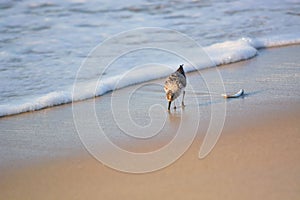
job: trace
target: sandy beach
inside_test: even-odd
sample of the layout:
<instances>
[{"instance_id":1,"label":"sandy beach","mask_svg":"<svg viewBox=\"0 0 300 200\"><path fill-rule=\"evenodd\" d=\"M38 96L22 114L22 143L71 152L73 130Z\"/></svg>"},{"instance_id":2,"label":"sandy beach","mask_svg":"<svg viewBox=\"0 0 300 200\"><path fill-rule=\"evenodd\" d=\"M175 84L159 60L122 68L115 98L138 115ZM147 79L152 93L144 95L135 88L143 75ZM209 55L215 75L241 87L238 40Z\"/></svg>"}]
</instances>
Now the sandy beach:
<instances>
[{"instance_id":1,"label":"sandy beach","mask_svg":"<svg viewBox=\"0 0 300 200\"><path fill-rule=\"evenodd\" d=\"M246 95L242 98L225 100L221 97L212 102L210 96L204 94L207 88L197 72L187 74L187 78L197 92L193 94L187 90L185 110L180 108L165 117L160 110L153 109L154 124L165 120L164 126L159 134L149 140L137 140L125 135L116 124L110 109L112 97L117 105L124 104L124 96L136 86L127 87L94 99L75 103L73 106L84 113L86 108L93 106L99 123L115 144L129 151L138 152L149 152L164 146L173 138L180 123L182 112L190 124L200 121L193 144L177 161L166 167L154 172L138 174L120 172L104 165L89 154L81 142L74 123L72 108L70 104L13 116L0 118L0 199L273 199L300 199L300 127L299 123L300 111L300 70L299 45L259 50L259 55L252 59L228 65L219 66L217 70L222 76L226 92L233 92L243 88ZM148 109L155 103L167 107L162 88L164 78L146 83L135 91L128 106L133 120L142 127L150 123ZM203 142L212 115L210 106L220 104L226 100L226 113L225 122L219 140L210 153L203 159L198 158L199 149ZM206 76L216 72L216 69L200 70L201 75ZM117 106L117 110L122 119L127 108ZM88 111L85 117L88 124L92 116ZM200 113L200 118L195 118L198 109ZM193 130L186 128L187 134ZM150 135L146 131L140 134Z\"/></svg>"}]
</instances>

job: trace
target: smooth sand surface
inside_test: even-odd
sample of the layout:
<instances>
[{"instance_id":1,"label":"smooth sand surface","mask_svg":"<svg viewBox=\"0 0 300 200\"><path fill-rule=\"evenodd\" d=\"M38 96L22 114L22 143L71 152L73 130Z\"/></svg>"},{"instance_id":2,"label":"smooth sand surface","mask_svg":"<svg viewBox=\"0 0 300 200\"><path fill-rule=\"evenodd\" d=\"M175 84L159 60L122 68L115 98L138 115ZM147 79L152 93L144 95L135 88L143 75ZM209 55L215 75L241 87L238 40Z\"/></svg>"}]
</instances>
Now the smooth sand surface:
<instances>
[{"instance_id":1,"label":"smooth sand surface","mask_svg":"<svg viewBox=\"0 0 300 200\"><path fill-rule=\"evenodd\" d=\"M132 139L119 129L110 108L111 100L114 99L118 116L125 117L126 108L122 107L125 97L134 87L129 87L95 99L74 104L78 109L83 111L95 103L95 111L99 124L114 143L123 148L135 152L149 152L164 146L174 137L183 115L191 123L200 121L196 137L192 145L182 157L168 167L151 173L137 174L124 173L111 169L95 159L87 152L81 143L74 124L71 105L67 105L44 110L0 119L1 134L0 159L0 199L193 199L300 199L300 127L299 123L300 111L300 76L299 59L300 46L291 46L281 48L262 50L259 56L251 60L219 67L227 92L244 88L247 94L241 99L225 100L221 98L212 99L204 93L208 90L197 72L186 75L197 93L187 92L185 110L179 109L165 116L161 110L153 110L154 125L159 124L161 120L166 123L159 134L147 140ZM142 127L152 122L147 111L154 103L167 107L161 87L163 80L156 80L138 88L131 97L128 105L133 120ZM210 154L203 159L198 158L199 149L202 144L211 116L220 116L220 112L212 114L211 105L220 105L226 102L226 117L221 136ZM214 68L200 71L204 77L216 72ZM87 112L83 112L88 127L92 116ZM200 118L195 118L198 108L200 112ZM146 131L140 134L150 135L151 131ZM191 128L187 128L186 133L192 132Z\"/></svg>"},{"instance_id":2,"label":"smooth sand surface","mask_svg":"<svg viewBox=\"0 0 300 200\"><path fill-rule=\"evenodd\" d=\"M197 154L199 142L195 143L189 151L175 163L165 169L152 173L136 175L118 172L104 166L94 159L87 157L68 159L64 161L47 163L20 171L7 174L1 178L1 199L124 199L196 199L200 198L211 199L299 199L299 189L300 181L299 146L300 138L298 121L299 117L299 112L281 116L289 121L282 121L281 117L264 123L251 123L243 122L240 127L233 130L225 127L223 134L213 151L205 159L199 160ZM239 134L232 134L233 131Z\"/></svg>"}]
</instances>

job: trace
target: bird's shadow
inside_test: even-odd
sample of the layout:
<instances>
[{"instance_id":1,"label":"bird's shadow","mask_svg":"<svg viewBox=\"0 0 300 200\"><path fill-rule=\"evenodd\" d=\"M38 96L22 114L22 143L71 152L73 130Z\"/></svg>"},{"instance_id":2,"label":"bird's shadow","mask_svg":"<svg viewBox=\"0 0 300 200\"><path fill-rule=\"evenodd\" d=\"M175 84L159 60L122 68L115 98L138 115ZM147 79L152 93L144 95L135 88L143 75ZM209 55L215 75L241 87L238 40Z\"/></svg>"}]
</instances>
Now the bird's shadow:
<instances>
[{"instance_id":1,"label":"bird's shadow","mask_svg":"<svg viewBox=\"0 0 300 200\"><path fill-rule=\"evenodd\" d=\"M228 98L224 99L224 98L220 96L221 97L212 101L208 101L198 104L196 104L200 107L205 107L211 105L222 103L225 101L228 102L233 101L237 101L241 99L245 99L251 97L252 97L264 92L266 90L259 90L255 91L245 92L242 96L235 98ZM183 108L181 105L177 106L176 105L177 109L173 109L170 111L168 111L169 114L175 117L176 116L180 116L180 111L184 111L186 107L188 107L192 105L190 104L186 104Z\"/></svg>"}]
</instances>

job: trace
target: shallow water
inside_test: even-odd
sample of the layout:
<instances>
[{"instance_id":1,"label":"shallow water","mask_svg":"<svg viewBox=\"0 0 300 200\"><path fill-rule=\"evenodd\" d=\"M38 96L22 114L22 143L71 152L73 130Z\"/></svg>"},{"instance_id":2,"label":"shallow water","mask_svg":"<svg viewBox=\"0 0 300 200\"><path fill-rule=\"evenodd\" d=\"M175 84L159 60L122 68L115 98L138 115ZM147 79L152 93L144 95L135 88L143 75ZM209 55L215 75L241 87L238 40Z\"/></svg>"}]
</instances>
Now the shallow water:
<instances>
[{"instance_id":1,"label":"shallow water","mask_svg":"<svg viewBox=\"0 0 300 200\"><path fill-rule=\"evenodd\" d=\"M77 72L84 59L95 46L112 36L121 32L140 27L160 27L175 30L187 35L206 48L209 55L216 64L224 64L250 58L256 55L259 48L300 42L299 28L300 24L300 1L296 0L275 1L269 0L260 2L247 0L243 1L226 1L222 2L214 1L126 1L116 2L103 0L99 1L72 0L66 1L30 1L1 1L0 8L0 116L18 113L70 102L72 98L72 86ZM106 76L108 80L127 71L139 57L138 54L119 60L116 67L107 72ZM81 76L80 82L88 83L97 79L100 75L101 70L96 66ZM153 52L147 52L139 55L152 54L152 57L160 58L155 62L170 65L179 62L175 57L159 56ZM148 75L140 72L139 81L148 80ZM134 84L136 80L128 80L127 85ZM164 77L164 72L152 78ZM84 95L81 99L92 97L94 95ZM135 40L138 44L143 44L144 40ZM106 89L96 95L100 95L111 89Z\"/></svg>"}]
</instances>

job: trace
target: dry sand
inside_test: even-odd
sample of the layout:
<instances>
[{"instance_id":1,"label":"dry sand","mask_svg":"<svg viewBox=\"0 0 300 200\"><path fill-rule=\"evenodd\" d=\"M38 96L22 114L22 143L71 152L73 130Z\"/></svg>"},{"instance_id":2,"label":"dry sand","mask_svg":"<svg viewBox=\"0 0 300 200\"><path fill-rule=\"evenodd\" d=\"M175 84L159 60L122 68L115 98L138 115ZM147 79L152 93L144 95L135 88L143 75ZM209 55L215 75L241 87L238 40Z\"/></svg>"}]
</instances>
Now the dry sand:
<instances>
[{"instance_id":1,"label":"dry sand","mask_svg":"<svg viewBox=\"0 0 300 200\"><path fill-rule=\"evenodd\" d=\"M290 46L281 48L271 49L261 51L259 56L251 60L220 67L221 72L227 91L234 91L240 88L245 88L246 94L244 98L226 101L227 114L225 124L220 139L209 155L202 159L198 159L198 153L208 126L211 114L210 105L223 103L223 98L212 103L207 96L199 94L199 103L195 102L194 97L187 97L185 110L179 109L166 119L165 127L160 135L148 141L141 141L129 140L118 128L114 123L109 107L112 94L95 99L96 111L100 125L110 134L110 138L116 143L126 149L138 152L145 152L154 150L166 144L174 135L183 112L191 122L199 120L194 118L197 107L200 111L200 124L197 132L197 136L192 145L184 155L170 166L155 172L142 174L133 174L116 171L102 164L87 153L80 142L73 122L71 105L68 105L0 119L1 134L0 199L202 199L300 199L300 127L299 122L300 112L299 67L300 59L298 55L300 51L300 46ZM157 80L137 91L138 97L132 96L130 105L132 117L137 123L144 125L149 123L146 109L154 102L167 107L159 86L164 80ZM196 91L202 91L205 84L200 82L198 73L187 74L191 84L199 81L196 85ZM130 87L118 91L113 95L117 102L124 101L124 95L130 91ZM83 110L95 101L90 100L73 105ZM204 70L200 72L209 76L214 70ZM125 110L119 107L120 116L124 115ZM165 116L156 115L157 120ZM87 114L86 118L92 117ZM187 133L192 130L186 129Z\"/></svg>"}]
</instances>

